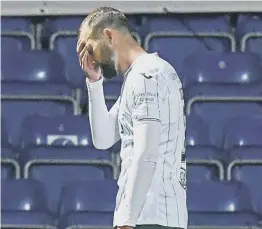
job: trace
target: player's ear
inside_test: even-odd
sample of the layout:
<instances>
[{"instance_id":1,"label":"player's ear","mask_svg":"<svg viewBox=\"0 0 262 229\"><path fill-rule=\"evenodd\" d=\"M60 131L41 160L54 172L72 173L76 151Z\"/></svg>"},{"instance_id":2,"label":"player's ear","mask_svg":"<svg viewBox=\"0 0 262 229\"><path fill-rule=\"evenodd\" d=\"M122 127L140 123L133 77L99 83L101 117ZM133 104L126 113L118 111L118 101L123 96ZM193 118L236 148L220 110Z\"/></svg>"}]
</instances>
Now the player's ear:
<instances>
[{"instance_id":1,"label":"player's ear","mask_svg":"<svg viewBox=\"0 0 262 229\"><path fill-rule=\"evenodd\" d=\"M106 39L111 46L113 44L112 37L112 30L107 28L106 27L103 31L103 33Z\"/></svg>"}]
</instances>

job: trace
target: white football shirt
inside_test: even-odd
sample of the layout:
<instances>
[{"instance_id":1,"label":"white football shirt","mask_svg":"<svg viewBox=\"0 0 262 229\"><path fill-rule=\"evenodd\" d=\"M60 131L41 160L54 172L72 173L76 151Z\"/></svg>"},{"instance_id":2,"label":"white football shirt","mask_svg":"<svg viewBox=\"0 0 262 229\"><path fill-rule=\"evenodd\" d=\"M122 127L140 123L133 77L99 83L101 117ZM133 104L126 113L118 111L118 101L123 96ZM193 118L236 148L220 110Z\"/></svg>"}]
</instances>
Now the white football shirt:
<instances>
[{"instance_id":1,"label":"white football shirt","mask_svg":"<svg viewBox=\"0 0 262 229\"><path fill-rule=\"evenodd\" d=\"M114 217L114 226L121 226L126 225L131 226L147 224L155 224L172 227L187 228L188 217L186 203L186 171L185 150L184 146L185 140L185 128L184 105L182 86L180 81L173 67L156 54L143 54L137 58L126 73L124 83L122 89L121 96L111 110L107 112L103 95L102 80L92 83L87 82L89 94L89 113L93 139L95 145L99 148L108 148L121 138L122 142L120 155L122 160L121 171L118 182L119 189L116 200L116 207ZM160 133L158 147L156 150L157 156L150 163L155 166L152 177L144 175L146 171L129 172L135 157L134 142L134 123L145 122L159 123L160 127ZM130 184L129 179L134 179L134 176L141 176L141 179L151 179L149 189L141 187L134 187L134 184ZM137 194L146 198L132 198L136 203L129 202L125 200L130 193L130 189L134 189ZM140 209L137 202L143 201ZM147 138L147 136L141 136L141 138ZM140 211L138 212L129 213L133 211Z\"/></svg>"}]
</instances>

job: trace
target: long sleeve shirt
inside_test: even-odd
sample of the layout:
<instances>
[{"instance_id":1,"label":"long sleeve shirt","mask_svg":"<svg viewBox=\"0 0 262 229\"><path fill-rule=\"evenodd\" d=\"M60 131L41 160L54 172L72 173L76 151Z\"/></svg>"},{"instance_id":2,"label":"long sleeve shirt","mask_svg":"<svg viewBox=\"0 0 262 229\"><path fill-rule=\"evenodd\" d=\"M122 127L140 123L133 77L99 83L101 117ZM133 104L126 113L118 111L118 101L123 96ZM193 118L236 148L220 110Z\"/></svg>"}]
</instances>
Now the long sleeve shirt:
<instances>
[{"instance_id":1,"label":"long sleeve shirt","mask_svg":"<svg viewBox=\"0 0 262 229\"><path fill-rule=\"evenodd\" d=\"M109 112L106 107L103 89L103 79L91 84L87 78L87 84L89 95L89 115L94 146L100 149L105 149L110 147L121 138L122 142L120 155L122 160L121 171L118 181L119 190L116 199L116 205L114 217L114 226L135 226L141 224L156 224L167 226L186 228L187 219L185 177L186 167L182 156L184 152L185 126L183 110L184 103L182 95L181 84L172 66L154 54L143 54L133 63L125 75L125 80L120 97Z\"/></svg>"}]
</instances>

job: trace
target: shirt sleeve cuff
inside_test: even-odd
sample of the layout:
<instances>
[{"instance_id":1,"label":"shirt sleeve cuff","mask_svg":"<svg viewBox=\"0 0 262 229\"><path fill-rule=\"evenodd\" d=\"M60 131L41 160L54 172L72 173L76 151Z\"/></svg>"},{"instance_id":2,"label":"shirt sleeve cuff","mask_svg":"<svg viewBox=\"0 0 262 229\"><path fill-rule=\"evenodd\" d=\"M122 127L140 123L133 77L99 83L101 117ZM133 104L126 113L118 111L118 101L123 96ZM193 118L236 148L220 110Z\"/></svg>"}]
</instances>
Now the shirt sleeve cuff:
<instances>
[{"instance_id":1,"label":"shirt sleeve cuff","mask_svg":"<svg viewBox=\"0 0 262 229\"><path fill-rule=\"evenodd\" d=\"M101 77L98 81L94 82L90 82L88 78L86 78L86 84L88 89L94 89L98 87L102 87L101 86L103 83L103 77Z\"/></svg>"}]
</instances>

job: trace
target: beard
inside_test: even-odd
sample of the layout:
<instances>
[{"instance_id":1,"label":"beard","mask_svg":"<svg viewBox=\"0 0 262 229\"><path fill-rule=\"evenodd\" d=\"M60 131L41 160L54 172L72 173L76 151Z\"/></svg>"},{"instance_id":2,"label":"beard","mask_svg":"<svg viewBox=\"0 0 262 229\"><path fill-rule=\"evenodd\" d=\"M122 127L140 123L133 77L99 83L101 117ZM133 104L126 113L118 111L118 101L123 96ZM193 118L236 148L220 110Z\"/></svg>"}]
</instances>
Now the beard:
<instances>
[{"instance_id":1,"label":"beard","mask_svg":"<svg viewBox=\"0 0 262 229\"><path fill-rule=\"evenodd\" d=\"M110 64L101 64L102 71L103 73L103 77L106 79L111 79L117 76L118 74L116 70L114 65Z\"/></svg>"},{"instance_id":2,"label":"beard","mask_svg":"<svg viewBox=\"0 0 262 229\"><path fill-rule=\"evenodd\" d=\"M101 48L101 54L102 60L100 64L100 65L102 69L103 75L105 79L111 79L117 76L118 74L116 67L115 59L114 56L115 56L114 53L106 44L102 43Z\"/></svg>"}]
</instances>

